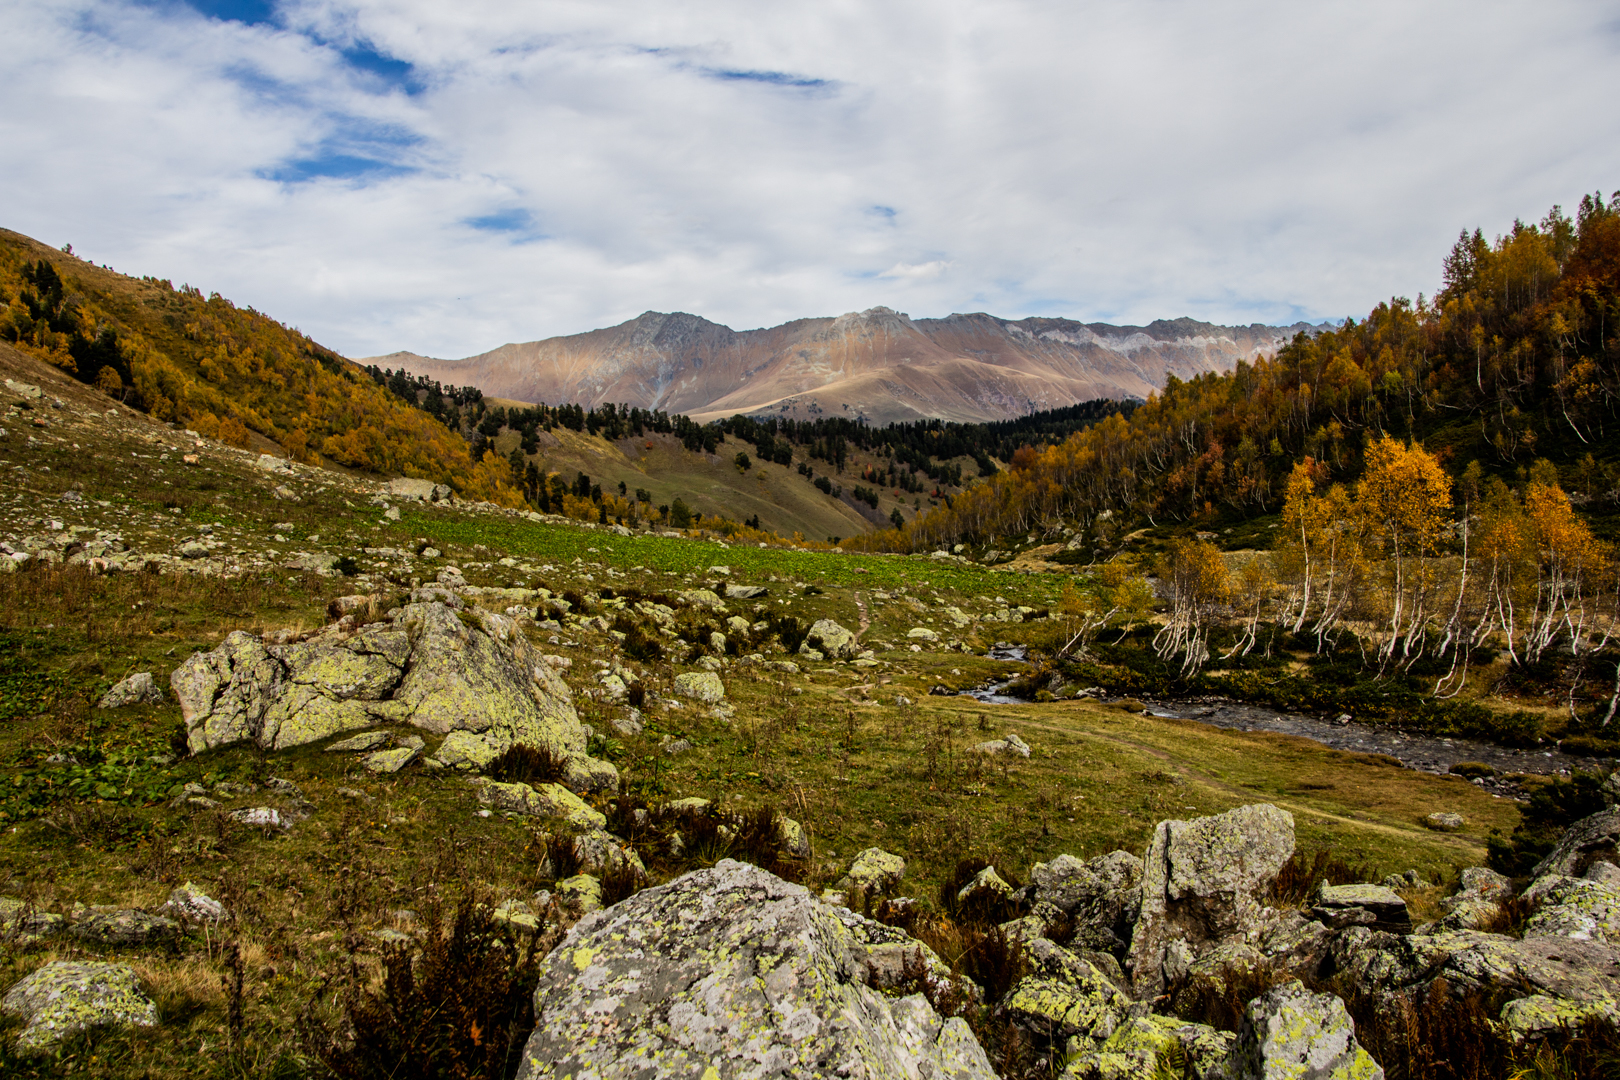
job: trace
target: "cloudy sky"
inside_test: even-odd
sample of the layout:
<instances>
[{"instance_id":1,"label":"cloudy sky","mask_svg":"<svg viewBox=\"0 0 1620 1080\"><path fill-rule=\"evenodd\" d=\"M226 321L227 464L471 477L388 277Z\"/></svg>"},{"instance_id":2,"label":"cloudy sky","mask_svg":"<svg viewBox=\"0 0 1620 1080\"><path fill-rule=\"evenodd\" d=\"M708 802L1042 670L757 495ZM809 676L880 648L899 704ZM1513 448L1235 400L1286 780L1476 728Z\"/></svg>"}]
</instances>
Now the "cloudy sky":
<instances>
[{"instance_id":1,"label":"cloudy sky","mask_svg":"<svg viewBox=\"0 0 1620 1080\"><path fill-rule=\"evenodd\" d=\"M1437 2L877 0L589 0L517 3L493 0L14 0L0 17L0 224L125 272L170 277L254 306L355 357L403 348L444 357L616 323L648 309L692 311L740 329L884 304L920 317L967 311L1133 322L1187 315L1231 324L1358 316L1383 297L1435 290L1441 258L1464 225L1494 234L1590 191L1620 188L1620 15L1612 2Z\"/></svg>"}]
</instances>

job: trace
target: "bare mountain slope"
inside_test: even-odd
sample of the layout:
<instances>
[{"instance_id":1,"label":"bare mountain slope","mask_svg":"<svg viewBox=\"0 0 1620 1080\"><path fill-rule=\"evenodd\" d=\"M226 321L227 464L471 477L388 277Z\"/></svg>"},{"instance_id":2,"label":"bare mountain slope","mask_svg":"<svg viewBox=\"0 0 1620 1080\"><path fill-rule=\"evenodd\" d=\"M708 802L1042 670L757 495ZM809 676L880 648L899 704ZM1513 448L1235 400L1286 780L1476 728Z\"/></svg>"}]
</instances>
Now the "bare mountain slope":
<instances>
[{"instance_id":1,"label":"bare mountain slope","mask_svg":"<svg viewBox=\"0 0 1620 1080\"><path fill-rule=\"evenodd\" d=\"M690 314L649 312L616 327L502 347L464 360L438 360L403 352L364 360L457 385L476 385L491 395L547 403L577 402L588 407L607 401L713 419L735 414L842 415L881 423L927 418L967 421L996 420L1099 398L1146 397L1173 375L1181 378L1230 370L1238 360L1272 353L1306 325L1226 327L1181 318L1138 327L1042 318L1008 321L981 313L919 320L879 307L834 318L803 319L770 328L739 332Z\"/></svg>"}]
</instances>

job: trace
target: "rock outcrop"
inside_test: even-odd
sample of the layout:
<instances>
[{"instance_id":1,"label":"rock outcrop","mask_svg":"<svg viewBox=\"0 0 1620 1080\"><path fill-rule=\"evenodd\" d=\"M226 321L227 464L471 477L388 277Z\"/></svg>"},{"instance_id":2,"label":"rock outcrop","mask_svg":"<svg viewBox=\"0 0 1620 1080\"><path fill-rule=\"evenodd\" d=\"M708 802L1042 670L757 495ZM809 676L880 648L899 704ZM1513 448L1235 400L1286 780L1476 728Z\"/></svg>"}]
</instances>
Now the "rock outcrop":
<instances>
[{"instance_id":1,"label":"rock outcrop","mask_svg":"<svg viewBox=\"0 0 1620 1080\"><path fill-rule=\"evenodd\" d=\"M921 994L887 997L872 985L871 949L848 924L861 918L817 901L806 890L746 864L723 860L711 869L696 871L580 920L543 964L535 997L537 1027L524 1048L520 1079L591 1076L604 1080L746 1075L752 1077L936 1077L942 1080L988 1080L995 1075L964 1020L942 1020Z\"/></svg>"},{"instance_id":2,"label":"rock outcrop","mask_svg":"<svg viewBox=\"0 0 1620 1080\"><path fill-rule=\"evenodd\" d=\"M570 783L584 791L617 786L613 767L585 756L586 739L566 684L534 651L511 618L464 606L449 588L418 590L432 596L391 612L388 620L351 630L337 624L301 643L273 645L241 630L231 634L213 652L193 654L172 674L171 685L181 706L192 752L249 740L269 750L301 745L381 724L405 724L443 737L432 756L444 765L481 768L514 743L546 748L570 761Z\"/></svg>"}]
</instances>

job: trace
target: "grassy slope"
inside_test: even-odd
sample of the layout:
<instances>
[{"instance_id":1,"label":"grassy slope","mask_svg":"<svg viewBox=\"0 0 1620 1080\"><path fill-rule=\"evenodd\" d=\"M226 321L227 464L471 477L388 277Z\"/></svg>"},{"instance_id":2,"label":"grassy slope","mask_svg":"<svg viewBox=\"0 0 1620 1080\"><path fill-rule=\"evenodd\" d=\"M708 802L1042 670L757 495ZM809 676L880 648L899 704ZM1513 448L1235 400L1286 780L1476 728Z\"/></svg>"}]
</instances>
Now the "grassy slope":
<instances>
[{"instance_id":1,"label":"grassy slope","mask_svg":"<svg viewBox=\"0 0 1620 1080\"><path fill-rule=\"evenodd\" d=\"M921 624L976 645L1049 636L1048 624L989 624L957 633L937 611L946 603L982 612L990 595L1041 607L1057 596L1061 576L997 574L919 559L749 548L543 524L465 508L413 508L394 524L365 502L366 482L332 474L297 479L301 503L276 502L246 455L210 444L195 468L156 458L175 434L141 417L106 420L107 399L3 348L0 374L39 383L68 403L45 430L8 418L0 456L10 483L0 509L0 535L33 532L47 515L79 527L113 529L144 550L167 550L205 522L242 551L262 547L279 524L300 543L344 552L429 538L476 584L536 583L591 592L606 584L672 592L713 581L709 565L729 564L734 579L771 587L760 609L845 621L888 663L879 670L823 665L794 678L736 666L724 672L736 713L729 721L690 708L648 712L648 731L618 747L626 786L654 799L699 794L742 806L775 805L806 823L816 843L809 883L835 881L852 853L877 844L910 860L907 890L928 898L959 856L982 855L1022 877L1035 859L1145 847L1154 822L1269 800L1295 813L1303 846L1328 845L1379 875L1415 866L1432 878L1481 861L1486 830L1512 827L1517 809L1458 779L1423 775L1293 738L1218 730L1078 702L1004 707L926 693L936 683L966 684L1008 669L979 655L909 651L904 632ZM187 879L230 904L238 920L210 938L189 938L176 950L123 950L155 990L165 1017L162 1028L77 1044L54 1070L92 1076L262 1076L293 1039L297 1013L340 958L343 936L392 925L390 911L421 907L432 890L481 886L497 897L526 896L541 885L534 829L524 821L480 817L464 783L414 767L390 779L370 776L349 756L308 748L270 755L236 747L165 765L151 763L180 721L175 705L100 712L87 706L109 683L133 670L153 670L161 685L183 657L234 629L315 626L327 598L354 590L357 583L282 570L235 580L156 574L102 577L39 569L0 577L0 798L19 780L66 775L41 761L50 752L128 752L108 794L70 792L0 832L0 891L58 911L75 902L154 905ZM165 803L182 783L260 782L267 774L292 778L315 805L314 814L282 837ZM589 699L591 661L611 652L609 639L571 634L558 646L535 634L542 648L569 657L583 719L603 730L612 710ZM226 1054L222 937L241 944L246 962L245 1042ZM105 951L63 941L0 954L5 984L50 959ZM1011 730L1036 750L1004 771L964 752L967 745ZM1451 837L1424 831L1420 819L1436 808L1461 811L1470 825ZM638 663L651 690L666 692L680 666ZM664 734L690 738L697 750L671 759L658 748ZM277 801L264 790L223 798L227 808ZM91 501L60 503L72 486Z\"/></svg>"}]
</instances>

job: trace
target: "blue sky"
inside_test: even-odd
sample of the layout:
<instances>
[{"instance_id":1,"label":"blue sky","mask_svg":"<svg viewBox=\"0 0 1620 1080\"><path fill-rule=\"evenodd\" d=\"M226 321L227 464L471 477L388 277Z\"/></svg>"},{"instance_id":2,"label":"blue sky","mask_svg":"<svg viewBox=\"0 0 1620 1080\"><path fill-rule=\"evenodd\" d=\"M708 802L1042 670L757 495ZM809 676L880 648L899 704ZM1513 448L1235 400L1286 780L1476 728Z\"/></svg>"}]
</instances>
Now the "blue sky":
<instances>
[{"instance_id":1,"label":"blue sky","mask_svg":"<svg viewBox=\"0 0 1620 1080\"><path fill-rule=\"evenodd\" d=\"M549 0L545 3L286 0L27 0L0 9L0 224L130 273L184 280L268 312L353 357L406 349L445 357L615 323L649 309L691 311L740 328L885 305L923 317L971 310L1134 323L1186 315L1230 324L1360 316L1382 298L1434 291L1443 255L1464 226L1497 233L1590 191L1620 188L1620 110L1602 107L1620 92L1616 23L1606 3L1360 3L886 0L764 5L748 0Z\"/></svg>"}]
</instances>

